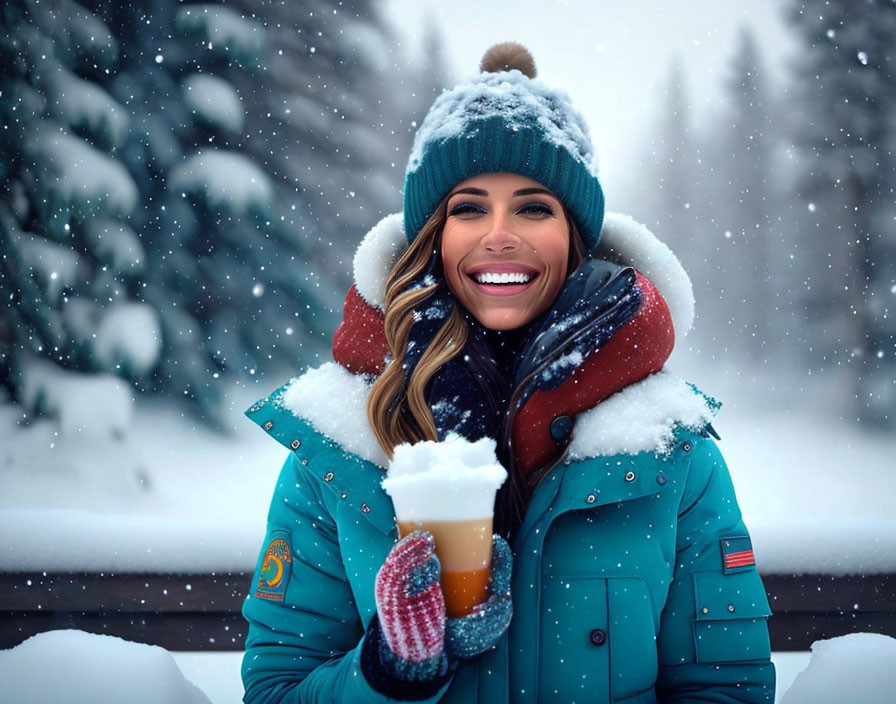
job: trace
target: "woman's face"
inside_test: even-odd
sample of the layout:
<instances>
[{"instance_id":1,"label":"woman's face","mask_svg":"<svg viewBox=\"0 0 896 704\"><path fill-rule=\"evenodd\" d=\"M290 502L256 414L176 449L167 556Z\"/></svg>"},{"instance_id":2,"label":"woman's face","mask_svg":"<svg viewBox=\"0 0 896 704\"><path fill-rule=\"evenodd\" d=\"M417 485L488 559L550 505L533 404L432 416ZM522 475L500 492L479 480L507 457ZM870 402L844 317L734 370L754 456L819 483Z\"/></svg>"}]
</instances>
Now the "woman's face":
<instances>
[{"instance_id":1,"label":"woman's face","mask_svg":"<svg viewBox=\"0 0 896 704\"><path fill-rule=\"evenodd\" d=\"M540 183L520 175L508 173L491 173L475 176L460 183L451 191L447 204L447 217L442 234L441 253L446 280L450 289L463 305L484 327L495 330L510 330L526 325L547 309L555 300L566 278L569 252L569 224L560 201Z\"/></svg>"}]
</instances>

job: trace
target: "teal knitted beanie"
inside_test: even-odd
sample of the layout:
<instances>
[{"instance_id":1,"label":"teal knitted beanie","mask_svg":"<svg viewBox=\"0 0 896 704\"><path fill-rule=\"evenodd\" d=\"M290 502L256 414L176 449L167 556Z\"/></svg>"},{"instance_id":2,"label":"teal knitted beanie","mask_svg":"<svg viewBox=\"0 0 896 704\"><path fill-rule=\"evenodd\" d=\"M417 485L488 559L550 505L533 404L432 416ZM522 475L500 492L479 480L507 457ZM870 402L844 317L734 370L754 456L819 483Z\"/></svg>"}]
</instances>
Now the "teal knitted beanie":
<instances>
[{"instance_id":1,"label":"teal knitted beanie","mask_svg":"<svg viewBox=\"0 0 896 704\"><path fill-rule=\"evenodd\" d=\"M483 59L482 72L472 80L445 91L436 99L417 132L405 175L404 190L404 223L408 240L412 241L446 195L460 182L482 173L507 172L519 174L539 182L554 193L570 212L590 252L598 246L604 213L604 196L598 179L596 160L587 125L564 92L550 88L536 77L531 54L518 44L503 44L492 47Z\"/></svg>"}]
</instances>

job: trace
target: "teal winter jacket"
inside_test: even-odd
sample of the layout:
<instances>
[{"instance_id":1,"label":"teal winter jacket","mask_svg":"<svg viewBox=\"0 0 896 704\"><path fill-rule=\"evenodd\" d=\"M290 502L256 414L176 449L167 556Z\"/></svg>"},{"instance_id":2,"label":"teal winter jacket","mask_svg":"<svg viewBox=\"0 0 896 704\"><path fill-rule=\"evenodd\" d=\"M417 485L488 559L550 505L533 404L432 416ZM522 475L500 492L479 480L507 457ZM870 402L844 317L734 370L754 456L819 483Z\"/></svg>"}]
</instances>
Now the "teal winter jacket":
<instances>
[{"instance_id":1,"label":"teal winter jacket","mask_svg":"<svg viewBox=\"0 0 896 704\"><path fill-rule=\"evenodd\" d=\"M513 620L496 648L458 666L449 680L426 701L488 704L550 702L610 704L774 702L774 678L766 620L771 613L729 474L709 423L719 405L664 369L620 390L575 415L575 432L561 460L537 485L513 544ZM367 683L361 669L360 654L367 627L375 613L374 577L397 538L391 501L380 486L386 461L367 422L365 404L371 378L332 362L301 374L252 406L246 414L288 450L271 502L267 530L243 612L250 625L242 669L246 703L301 702L390 702ZM627 225L608 216L610 227Z\"/></svg>"}]
</instances>

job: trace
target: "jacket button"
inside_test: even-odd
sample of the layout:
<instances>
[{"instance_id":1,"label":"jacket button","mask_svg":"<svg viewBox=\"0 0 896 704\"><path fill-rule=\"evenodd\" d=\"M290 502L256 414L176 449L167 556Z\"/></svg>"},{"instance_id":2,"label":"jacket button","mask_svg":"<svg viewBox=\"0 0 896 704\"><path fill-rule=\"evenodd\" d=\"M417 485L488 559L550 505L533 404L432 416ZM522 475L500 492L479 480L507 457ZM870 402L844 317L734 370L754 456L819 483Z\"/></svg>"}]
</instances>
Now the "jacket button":
<instances>
[{"instance_id":1,"label":"jacket button","mask_svg":"<svg viewBox=\"0 0 896 704\"><path fill-rule=\"evenodd\" d=\"M682 444L682 450L687 453L689 453L692 449L692 443L689 441L684 441Z\"/></svg>"},{"instance_id":2,"label":"jacket button","mask_svg":"<svg viewBox=\"0 0 896 704\"><path fill-rule=\"evenodd\" d=\"M293 450L297 450L301 446L301 442L299 439L295 439L291 441L290 446Z\"/></svg>"},{"instance_id":3,"label":"jacket button","mask_svg":"<svg viewBox=\"0 0 896 704\"><path fill-rule=\"evenodd\" d=\"M636 476L635 472L630 470L626 472L625 477L624 476L626 482L631 482L635 480Z\"/></svg>"},{"instance_id":4,"label":"jacket button","mask_svg":"<svg viewBox=\"0 0 896 704\"><path fill-rule=\"evenodd\" d=\"M658 474L656 479L657 483L661 486L665 485L667 482L667 478L664 474L660 473L662 474Z\"/></svg>"},{"instance_id":5,"label":"jacket button","mask_svg":"<svg viewBox=\"0 0 896 704\"><path fill-rule=\"evenodd\" d=\"M367 514L371 511L369 507L366 503L362 503L360 508L363 513Z\"/></svg>"},{"instance_id":6,"label":"jacket button","mask_svg":"<svg viewBox=\"0 0 896 704\"><path fill-rule=\"evenodd\" d=\"M594 494L590 494L586 496L585 501L585 502L589 504L593 504L596 500L596 496Z\"/></svg>"},{"instance_id":7,"label":"jacket button","mask_svg":"<svg viewBox=\"0 0 896 704\"><path fill-rule=\"evenodd\" d=\"M729 604L727 608L728 611L732 613L735 611L735 607L733 604Z\"/></svg>"},{"instance_id":8,"label":"jacket button","mask_svg":"<svg viewBox=\"0 0 896 704\"><path fill-rule=\"evenodd\" d=\"M590 632L589 637L592 644L596 646L601 646L605 643L607 639L607 635L605 631L601 629L595 629Z\"/></svg>"},{"instance_id":9,"label":"jacket button","mask_svg":"<svg viewBox=\"0 0 896 704\"><path fill-rule=\"evenodd\" d=\"M570 417L566 415L559 415L553 419L550 425L550 435L555 442L561 442L568 436L572 428L572 421Z\"/></svg>"},{"instance_id":10,"label":"jacket button","mask_svg":"<svg viewBox=\"0 0 896 704\"><path fill-rule=\"evenodd\" d=\"M334 477L334 476L333 472L328 472L323 476L323 480L326 482L330 482Z\"/></svg>"},{"instance_id":11,"label":"jacket button","mask_svg":"<svg viewBox=\"0 0 896 704\"><path fill-rule=\"evenodd\" d=\"M266 430L269 430L273 428L273 424L272 421L268 421L263 424L263 428Z\"/></svg>"}]
</instances>

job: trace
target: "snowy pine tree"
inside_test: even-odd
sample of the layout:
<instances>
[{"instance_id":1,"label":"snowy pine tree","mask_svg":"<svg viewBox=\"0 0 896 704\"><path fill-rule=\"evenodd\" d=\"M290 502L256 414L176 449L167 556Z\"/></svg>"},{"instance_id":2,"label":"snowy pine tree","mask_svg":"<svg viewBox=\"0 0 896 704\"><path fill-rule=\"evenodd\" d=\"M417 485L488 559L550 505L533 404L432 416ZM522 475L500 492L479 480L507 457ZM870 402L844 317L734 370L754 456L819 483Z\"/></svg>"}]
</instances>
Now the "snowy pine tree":
<instances>
[{"instance_id":1,"label":"snowy pine tree","mask_svg":"<svg viewBox=\"0 0 896 704\"><path fill-rule=\"evenodd\" d=\"M891 427L896 423L896 316L893 309L896 292L896 149L896 72L893 68L893 42L896 35L896 3L891 0L868 0L859 4L842 0L805 0L793 3L790 19L805 43L800 64L794 75L802 120L793 126L804 169L799 186L810 216L803 233L807 240L804 250L820 254L819 274L806 276L806 311L822 355L831 357L839 364L849 363L855 371L856 415L861 421Z\"/></svg>"},{"instance_id":2,"label":"snowy pine tree","mask_svg":"<svg viewBox=\"0 0 896 704\"><path fill-rule=\"evenodd\" d=\"M87 403L130 403L126 384L110 385L104 375L116 375L139 382L147 379L158 363L161 347L158 312L142 301L140 293L146 265L145 251L129 220L139 201L134 177L120 157L130 129L130 115L108 90L118 58L118 45L108 26L83 7L69 0L50 3L23 0L3 6L0 59L3 63L0 156L4 166L0 183L0 295L0 380L29 411L61 415L77 398ZM114 401L98 389L113 389ZM87 405L75 412L89 413Z\"/></svg>"},{"instance_id":3,"label":"snowy pine tree","mask_svg":"<svg viewBox=\"0 0 896 704\"><path fill-rule=\"evenodd\" d=\"M3 315L0 324L2 379L19 399L25 350L50 356L68 369L111 370L132 380L145 392L160 392L193 402L207 420L217 420L218 379L227 375L284 374L329 353L330 337L338 322L357 242L382 215L400 209L403 169L414 133L413 119L421 96L436 91L439 55L409 65L372 2L334 8L330 3L183 3L167 0L112 4L99 0L23 0L3 7L5 66L2 146Z\"/></svg>"},{"instance_id":4,"label":"snowy pine tree","mask_svg":"<svg viewBox=\"0 0 896 704\"><path fill-rule=\"evenodd\" d=\"M773 341L773 330L780 333L780 326L773 325L777 315L775 308L775 281L772 251L774 238L779 234L774 221L776 210L772 189L773 176L772 155L775 136L771 128L766 84L758 46L750 29L742 28L736 49L731 61L726 87L727 103L722 123L706 137L714 141L715 167L719 176L715 202L712 207L718 228L725 238L724 256L719 258L717 282L726 288L721 307L733 316L731 330L737 341L737 351L754 361L767 359Z\"/></svg>"},{"instance_id":5,"label":"snowy pine tree","mask_svg":"<svg viewBox=\"0 0 896 704\"><path fill-rule=\"evenodd\" d=\"M659 171L661 182L659 217L660 228L666 241L674 248L684 248L685 252L695 251L693 217L691 211L691 191L694 187L693 179L695 150L691 130L691 115L684 68L680 59L676 57L670 65L665 90L665 109L660 130L660 144L657 150L659 158Z\"/></svg>"}]
</instances>

